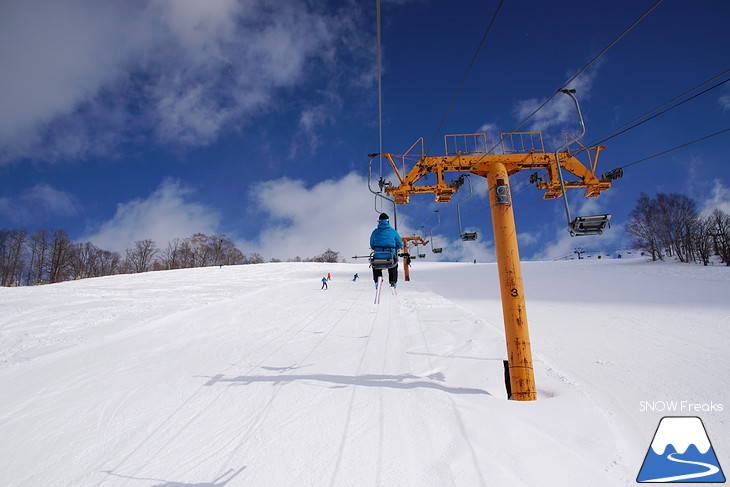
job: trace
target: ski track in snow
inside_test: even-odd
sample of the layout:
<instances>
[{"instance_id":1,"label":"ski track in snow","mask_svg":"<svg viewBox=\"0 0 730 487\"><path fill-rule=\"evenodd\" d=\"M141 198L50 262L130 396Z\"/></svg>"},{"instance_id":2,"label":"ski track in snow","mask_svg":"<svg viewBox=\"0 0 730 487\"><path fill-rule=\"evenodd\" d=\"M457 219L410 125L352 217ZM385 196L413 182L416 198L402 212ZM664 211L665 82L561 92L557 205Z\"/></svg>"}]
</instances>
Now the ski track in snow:
<instances>
[{"instance_id":1,"label":"ski track in snow","mask_svg":"<svg viewBox=\"0 0 730 487\"><path fill-rule=\"evenodd\" d=\"M506 400L502 364L506 354L495 265L437 264L419 263L412 268L412 281L399 283L398 294L384 293L378 306L374 304L372 279L350 280L353 273L370 274L355 264L272 264L162 272L95 279L30 288L0 289L0 438L0 480L3 486L225 486L248 485L579 486L632 485L661 413L639 413L639 401L673 399L730 404L729 369L730 283L727 270L635 262L527 263L523 265L538 401L527 403ZM721 415L704 417L717 452L730 452ZM319 290L321 276L332 271L328 290Z\"/></svg>"}]
</instances>

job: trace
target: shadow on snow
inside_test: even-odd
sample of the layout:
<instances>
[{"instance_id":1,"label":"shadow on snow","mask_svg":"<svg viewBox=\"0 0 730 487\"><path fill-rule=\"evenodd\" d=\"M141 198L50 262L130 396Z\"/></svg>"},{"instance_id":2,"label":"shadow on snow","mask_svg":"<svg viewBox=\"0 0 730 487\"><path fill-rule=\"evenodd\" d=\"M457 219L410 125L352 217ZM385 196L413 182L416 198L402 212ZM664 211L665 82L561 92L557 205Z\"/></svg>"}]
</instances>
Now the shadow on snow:
<instances>
[{"instance_id":1,"label":"shadow on snow","mask_svg":"<svg viewBox=\"0 0 730 487\"><path fill-rule=\"evenodd\" d=\"M221 374L209 378L205 385L212 386L221 383L228 383L232 385L247 385L255 383L270 383L274 385L302 381L310 381L330 383L332 388L337 388L349 386L379 387L401 389L413 389L422 388L433 389L452 394L478 394L491 395L485 390L473 388L455 387L450 387L440 383L423 379L430 379L438 381L444 381L443 374L437 373L424 378L410 374L390 375L369 374L352 376L328 374L299 374L273 375L255 375L228 377Z\"/></svg>"}]
</instances>

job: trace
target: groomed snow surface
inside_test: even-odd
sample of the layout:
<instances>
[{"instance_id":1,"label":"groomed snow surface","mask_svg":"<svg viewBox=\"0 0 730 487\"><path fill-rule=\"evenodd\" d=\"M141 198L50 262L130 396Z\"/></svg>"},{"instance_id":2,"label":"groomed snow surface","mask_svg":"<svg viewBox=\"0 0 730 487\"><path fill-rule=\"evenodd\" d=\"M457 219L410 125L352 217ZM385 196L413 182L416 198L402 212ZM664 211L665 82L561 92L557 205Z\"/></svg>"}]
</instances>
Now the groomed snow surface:
<instances>
[{"instance_id":1,"label":"groomed snow surface","mask_svg":"<svg viewBox=\"0 0 730 487\"><path fill-rule=\"evenodd\" d=\"M532 403L506 400L503 367L506 351L496 264L413 263L410 282L400 281L397 296L384 289L380 305L373 305L374 287L367 264L284 263L171 271L115 276L36 287L0 288L0 486L118 486L610 486L633 485L662 416L700 416L722 467L730 468L730 268L595 257L590 260L522 263L538 399ZM667 401L699 408L662 412L645 408ZM332 273L329 290L320 290L322 276Z\"/></svg>"}]
</instances>

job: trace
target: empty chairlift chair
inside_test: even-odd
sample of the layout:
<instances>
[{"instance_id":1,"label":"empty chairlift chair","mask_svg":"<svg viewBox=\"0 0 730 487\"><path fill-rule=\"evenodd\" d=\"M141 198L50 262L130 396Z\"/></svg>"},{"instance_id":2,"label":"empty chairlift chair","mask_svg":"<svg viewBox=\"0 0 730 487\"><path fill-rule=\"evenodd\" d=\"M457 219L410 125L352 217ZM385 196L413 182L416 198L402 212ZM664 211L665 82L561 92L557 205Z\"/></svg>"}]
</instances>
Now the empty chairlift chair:
<instances>
[{"instance_id":1,"label":"empty chairlift chair","mask_svg":"<svg viewBox=\"0 0 730 487\"><path fill-rule=\"evenodd\" d=\"M584 122L578 101L574 95L574 90L569 90L565 89L560 91L569 96L573 100L579 119L581 129L581 133L564 144L555 151L555 158L560 185L562 195L568 224L568 230L571 236L580 236L601 235L608 224L612 215L606 214L602 215L584 216L580 216L571 220L570 210L561 168L559 156L561 151L567 150L570 145L580 140L585 134L585 126Z\"/></svg>"},{"instance_id":2,"label":"empty chairlift chair","mask_svg":"<svg viewBox=\"0 0 730 487\"><path fill-rule=\"evenodd\" d=\"M611 215L607 214L602 215L584 216L577 217L569 223L569 231L572 236L577 236L600 235L609 224Z\"/></svg>"},{"instance_id":3,"label":"empty chairlift chair","mask_svg":"<svg viewBox=\"0 0 730 487\"><path fill-rule=\"evenodd\" d=\"M469 193L467 197L457 203L457 213L459 229L459 234L462 241L476 241L478 237L478 232L466 232L462 231L460 205L467 200L472 197L472 190L471 181L469 175L463 175L459 178L463 181L464 177L468 180L469 184Z\"/></svg>"}]
</instances>

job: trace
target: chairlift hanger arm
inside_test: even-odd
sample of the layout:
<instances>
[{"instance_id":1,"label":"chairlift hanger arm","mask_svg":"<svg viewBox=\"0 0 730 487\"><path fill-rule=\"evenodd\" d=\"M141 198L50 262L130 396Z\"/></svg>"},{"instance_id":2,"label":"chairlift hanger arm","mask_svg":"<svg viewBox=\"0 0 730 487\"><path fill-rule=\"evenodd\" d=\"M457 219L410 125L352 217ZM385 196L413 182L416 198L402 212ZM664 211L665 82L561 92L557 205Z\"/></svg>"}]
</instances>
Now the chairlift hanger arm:
<instances>
[{"instance_id":1,"label":"chairlift hanger arm","mask_svg":"<svg viewBox=\"0 0 730 487\"><path fill-rule=\"evenodd\" d=\"M382 176L381 173L378 183L380 191L374 191L372 187L372 166L373 160L381 154L374 153L368 155L370 158L368 165L368 190L375 195L376 200L375 207L376 213L378 213L377 204L377 198L379 197L393 204L393 215L394 227L397 231L398 226L397 223L397 205L395 200L387 197L383 194L383 190L387 190L390 185Z\"/></svg>"},{"instance_id":2,"label":"chairlift hanger arm","mask_svg":"<svg viewBox=\"0 0 730 487\"><path fill-rule=\"evenodd\" d=\"M466 198L463 199L457 203L457 216L459 231L459 235L462 241L474 241L478 238L477 232L464 232L462 228L461 209L461 204L470 199L473 195L473 191L472 186L471 179L469 174L464 174L458 179L456 183L460 187L465 179L468 181L469 193Z\"/></svg>"},{"instance_id":3,"label":"chairlift hanger arm","mask_svg":"<svg viewBox=\"0 0 730 487\"><path fill-rule=\"evenodd\" d=\"M561 90L561 92L567 95L573 100L579 120L581 131L579 135L575 137L571 136L567 137L564 145L558 148L555 152L555 161L560 190L563 199L567 221L567 227L571 236L600 235L608 224L610 219L610 215L581 216L571 219L570 209L566 192L565 191L566 185L562 175L560 160L560 152L563 151L568 154L570 145L577 143L585 134L586 130L580 106L577 99L574 94L576 90ZM597 179L591 170L588 176ZM595 170L595 162L592 166L592 170ZM599 153L596 151L596 160ZM586 196L591 192L589 191Z\"/></svg>"}]
</instances>

